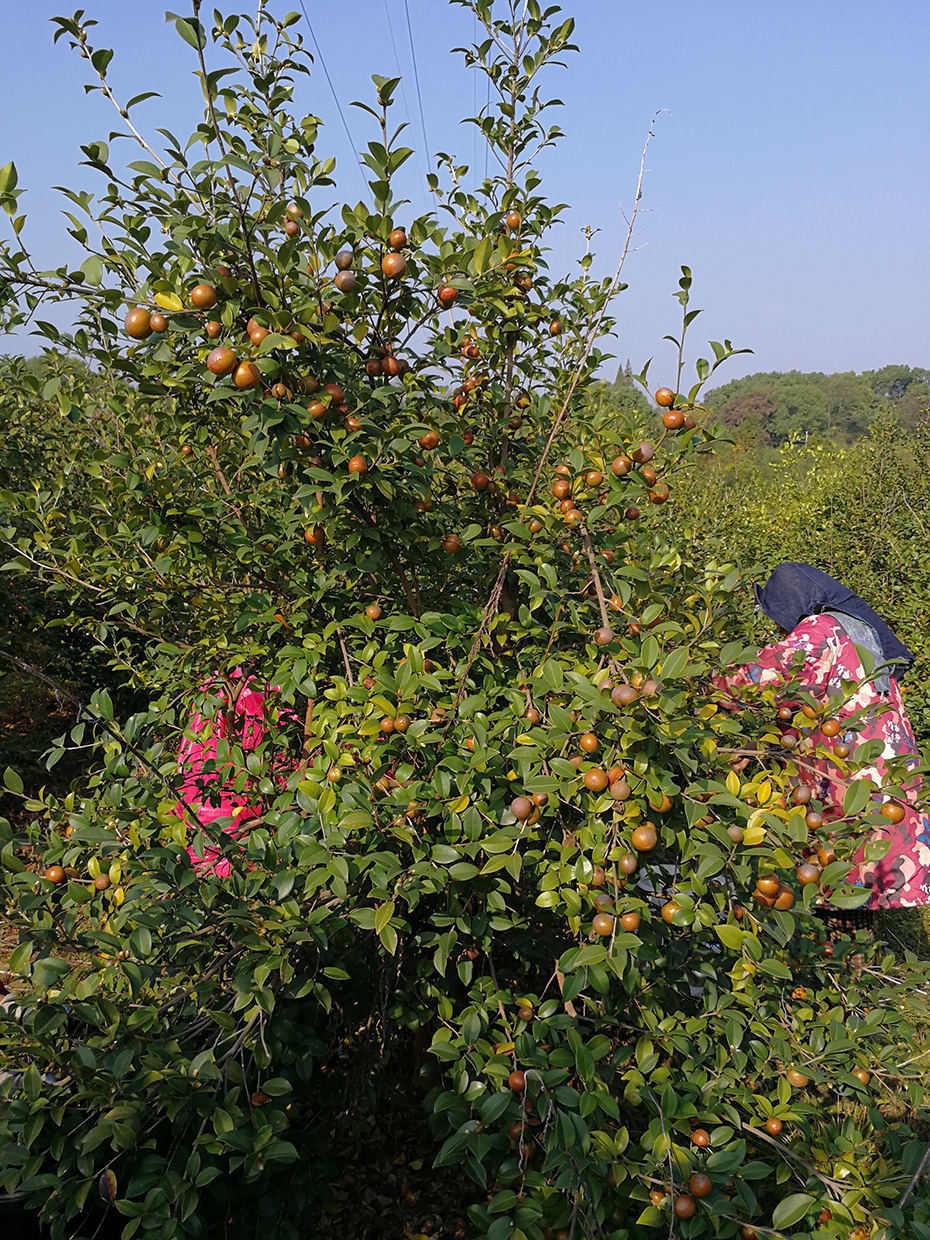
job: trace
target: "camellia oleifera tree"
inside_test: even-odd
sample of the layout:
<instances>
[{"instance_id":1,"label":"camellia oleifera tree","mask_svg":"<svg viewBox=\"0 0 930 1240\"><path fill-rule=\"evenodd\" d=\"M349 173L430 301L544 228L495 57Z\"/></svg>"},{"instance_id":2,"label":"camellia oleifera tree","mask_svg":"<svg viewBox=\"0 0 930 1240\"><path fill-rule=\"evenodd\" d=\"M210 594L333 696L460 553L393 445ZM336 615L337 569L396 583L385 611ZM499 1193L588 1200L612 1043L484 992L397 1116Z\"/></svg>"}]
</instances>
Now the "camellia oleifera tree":
<instances>
[{"instance_id":1,"label":"camellia oleifera tree","mask_svg":"<svg viewBox=\"0 0 930 1240\"><path fill-rule=\"evenodd\" d=\"M468 0L482 36L464 59L490 80L491 104L476 120L499 170L478 185L449 157L430 180L436 211L410 219L392 184L408 155L391 109L396 80L375 78L367 201L334 207L333 163L317 154L318 120L293 114L294 87L310 69L295 16L172 18L203 83L208 108L190 143L136 123L144 98L117 100L88 18L55 19L56 32L85 59L128 133L83 148L103 192L66 192L71 235L88 251L83 263L41 273L30 262L14 164L0 171L0 194L14 231L1 256L8 323L35 320L50 349L91 363L95 396L86 409L73 373L46 381L49 450L33 475L4 492L7 571L37 580L148 706L119 718L104 690L73 706L76 722L48 758L84 745L89 773L64 797L5 778L25 809L3 825L3 886L17 1004L4 1008L0 1179L42 1213L54 1236L85 1234L109 1209L126 1237L241 1234L270 1225L303 1236L328 1207L322 1153L360 1075L375 1095L393 1079L427 1103L437 1166L467 1171L470 1234L501 1237L920 1235L921 976L852 933L829 943L811 909L827 890L841 907L862 899L845 885L849 856L901 793L852 780L843 813L827 820L804 779L812 755L854 772L869 746L834 748L831 705L792 691L745 696L740 710L722 710L711 676L745 652L726 635L737 574L728 564L690 562L675 540L674 476L712 447L699 387L732 347L717 344L689 390L678 365L645 427L585 402L620 281L550 274L546 240L561 211L542 196L534 157L557 138L539 80L571 47L572 21L534 2ZM211 766L251 814L246 831L204 825L181 799L177 751L191 728L224 733ZM243 740L227 706L245 678L268 691L266 730ZM77 325L66 333L41 318L42 302L73 303ZM224 877L193 864L186 847L222 853ZM683 334L693 320L687 268L678 286Z\"/></svg>"}]
</instances>

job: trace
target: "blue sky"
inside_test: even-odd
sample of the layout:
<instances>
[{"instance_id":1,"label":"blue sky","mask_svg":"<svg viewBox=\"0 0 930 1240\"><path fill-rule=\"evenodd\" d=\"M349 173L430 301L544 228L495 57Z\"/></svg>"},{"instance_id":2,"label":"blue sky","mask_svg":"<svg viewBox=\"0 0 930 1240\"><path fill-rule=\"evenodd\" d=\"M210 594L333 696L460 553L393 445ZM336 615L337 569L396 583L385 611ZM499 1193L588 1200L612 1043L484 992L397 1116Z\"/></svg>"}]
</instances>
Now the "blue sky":
<instances>
[{"instance_id":1,"label":"blue sky","mask_svg":"<svg viewBox=\"0 0 930 1240\"><path fill-rule=\"evenodd\" d=\"M601 269L611 269L622 242L643 140L653 114L661 111L649 155L645 195L626 275L631 287L618 301L618 355L638 366L653 353L655 379L672 356L661 337L677 327L673 293L682 262L694 271L694 304L706 310L694 326L695 342L726 336L755 355L732 363L724 378L756 370L863 370L894 362L930 366L928 206L930 187L930 16L925 0L889 0L880 7L860 0L790 0L764 5L673 0L653 6L606 0L569 0L580 51L546 83L567 104L558 118L567 138L541 161L549 198L573 204L554 240L554 265L568 269L582 249L581 227L596 226ZM86 170L76 170L80 144L119 127L105 100L83 92L84 67L62 41L52 47L51 15L73 11L39 0L4 7L4 70L0 84L0 163L13 158L28 188L29 242L45 265L70 256L53 184L95 184ZM403 0L308 0L307 10L341 102L370 98L372 71L405 76L399 110L411 120L409 139L419 149L406 186L416 208L424 209L422 143ZM191 75L191 52L164 21L164 6L132 0L85 0L99 45L116 48L110 79L123 97L153 88L164 96L133 113L149 131L160 124L186 135L199 117L199 91ZM441 0L408 0L430 148L455 151L466 163L477 153L471 129L458 124L475 104L475 84L448 48L472 38L469 13ZM301 89L299 106L327 122L320 148L335 155L346 196L358 198L361 187L328 84L319 70ZM345 109L356 143L369 138L361 112ZM256 0L222 6L254 10ZM295 7L268 0L277 13Z\"/></svg>"}]
</instances>

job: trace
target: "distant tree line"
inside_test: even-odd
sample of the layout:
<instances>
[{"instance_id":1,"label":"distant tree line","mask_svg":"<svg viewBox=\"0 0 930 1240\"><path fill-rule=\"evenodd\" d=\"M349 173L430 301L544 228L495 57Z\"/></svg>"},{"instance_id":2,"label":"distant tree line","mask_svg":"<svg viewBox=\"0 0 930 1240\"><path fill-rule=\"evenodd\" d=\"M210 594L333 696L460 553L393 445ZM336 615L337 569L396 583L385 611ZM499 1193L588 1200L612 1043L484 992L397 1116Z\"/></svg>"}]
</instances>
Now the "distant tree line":
<instances>
[{"instance_id":1,"label":"distant tree line","mask_svg":"<svg viewBox=\"0 0 930 1240\"><path fill-rule=\"evenodd\" d=\"M873 371L826 374L818 372L759 373L735 380L709 393L706 401L722 424L731 431L738 429L741 442L778 447L794 436L820 435L840 443L850 443L866 433L884 408L890 407L903 425L914 426L930 402L930 370L902 365L889 365Z\"/></svg>"}]
</instances>

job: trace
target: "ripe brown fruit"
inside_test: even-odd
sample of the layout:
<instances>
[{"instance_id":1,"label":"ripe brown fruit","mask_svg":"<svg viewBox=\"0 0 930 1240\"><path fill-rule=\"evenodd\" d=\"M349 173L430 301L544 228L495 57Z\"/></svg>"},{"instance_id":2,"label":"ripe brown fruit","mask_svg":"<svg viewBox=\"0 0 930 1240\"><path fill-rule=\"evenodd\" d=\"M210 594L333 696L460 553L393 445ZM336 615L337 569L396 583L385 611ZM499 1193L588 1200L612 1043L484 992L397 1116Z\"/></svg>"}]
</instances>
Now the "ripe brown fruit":
<instances>
[{"instance_id":1,"label":"ripe brown fruit","mask_svg":"<svg viewBox=\"0 0 930 1240\"><path fill-rule=\"evenodd\" d=\"M638 858L632 853L626 853L620 856L618 863L618 867L623 875L630 876L635 872L638 866Z\"/></svg>"},{"instance_id":2,"label":"ripe brown fruit","mask_svg":"<svg viewBox=\"0 0 930 1240\"><path fill-rule=\"evenodd\" d=\"M639 463L647 463L655 456L655 448L649 441L642 441L634 450L632 454L633 459Z\"/></svg>"},{"instance_id":3,"label":"ripe brown fruit","mask_svg":"<svg viewBox=\"0 0 930 1240\"><path fill-rule=\"evenodd\" d=\"M145 339L152 333L151 316L148 310L142 307L137 307L130 310L126 315L124 321L124 328L128 336L134 339Z\"/></svg>"},{"instance_id":4,"label":"ripe brown fruit","mask_svg":"<svg viewBox=\"0 0 930 1240\"><path fill-rule=\"evenodd\" d=\"M579 740L579 745L583 752L587 754L595 753L599 747L599 742L596 735L590 732L582 734Z\"/></svg>"},{"instance_id":5,"label":"ripe brown fruit","mask_svg":"<svg viewBox=\"0 0 930 1240\"><path fill-rule=\"evenodd\" d=\"M239 363L236 354L226 346L218 346L210 351L206 359L206 367L213 374L219 377L226 376L236 369Z\"/></svg>"},{"instance_id":6,"label":"ripe brown fruit","mask_svg":"<svg viewBox=\"0 0 930 1240\"><path fill-rule=\"evenodd\" d=\"M450 555L457 554L462 551L462 544L458 535L454 533L445 535L442 541L442 548L445 553Z\"/></svg>"},{"instance_id":7,"label":"ripe brown fruit","mask_svg":"<svg viewBox=\"0 0 930 1240\"><path fill-rule=\"evenodd\" d=\"M192 288L190 295L190 300L192 305L199 310L208 310L217 304L217 295L215 287L206 283L199 283Z\"/></svg>"},{"instance_id":8,"label":"ripe brown fruit","mask_svg":"<svg viewBox=\"0 0 930 1240\"><path fill-rule=\"evenodd\" d=\"M473 489L479 491L483 491L487 490L490 484L490 479L488 475L482 471L478 471L471 476L470 483Z\"/></svg>"},{"instance_id":9,"label":"ripe brown fruit","mask_svg":"<svg viewBox=\"0 0 930 1240\"><path fill-rule=\"evenodd\" d=\"M799 1089L806 1087L810 1081L807 1075L792 1067L787 1070L786 1075L787 1082L794 1088Z\"/></svg>"},{"instance_id":10,"label":"ripe brown fruit","mask_svg":"<svg viewBox=\"0 0 930 1240\"><path fill-rule=\"evenodd\" d=\"M611 465L611 469L613 474L618 477L626 476L632 470L632 460L627 455L619 455L612 460Z\"/></svg>"},{"instance_id":11,"label":"ripe brown fruit","mask_svg":"<svg viewBox=\"0 0 930 1240\"><path fill-rule=\"evenodd\" d=\"M406 270L406 260L401 254L394 252L389 252L384 255L381 261L381 269L385 277L389 279L397 279L403 276Z\"/></svg>"},{"instance_id":12,"label":"ripe brown fruit","mask_svg":"<svg viewBox=\"0 0 930 1240\"><path fill-rule=\"evenodd\" d=\"M253 317L248 322L246 328L247 333L252 344L257 346L270 334L269 329L260 323Z\"/></svg>"},{"instance_id":13,"label":"ripe brown fruit","mask_svg":"<svg viewBox=\"0 0 930 1240\"><path fill-rule=\"evenodd\" d=\"M896 802L892 801L887 801L882 805L880 813L887 821L893 824L900 823L905 816L906 811L903 806Z\"/></svg>"},{"instance_id":14,"label":"ripe brown fruit","mask_svg":"<svg viewBox=\"0 0 930 1240\"><path fill-rule=\"evenodd\" d=\"M649 492L649 498L651 503L656 504L663 504L668 500L670 493L670 489L667 483L663 481L656 484Z\"/></svg>"},{"instance_id":15,"label":"ripe brown fruit","mask_svg":"<svg viewBox=\"0 0 930 1240\"><path fill-rule=\"evenodd\" d=\"M513 799L510 805L510 810L514 817L520 821L524 821L528 819L532 813L534 808L532 800L525 796L518 796Z\"/></svg>"},{"instance_id":16,"label":"ripe brown fruit","mask_svg":"<svg viewBox=\"0 0 930 1240\"><path fill-rule=\"evenodd\" d=\"M313 400L306 405L306 410L312 418L318 420L324 416L328 407L325 402L318 400Z\"/></svg>"},{"instance_id":17,"label":"ripe brown fruit","mask_svg":"<svg viewBox=\"0 0 930 1240\"><path fill-rule=\"evenodd\" d=\"M841 724L839 720L835 719L827 719L821 726L821 730L824 736L831 738L837 736L841 729Z\"/></svg>"},{"instance_id":18,"label":"ripe brown fruit","mask_svg":"<svg viewBox=\"0 0 930 1240\"><path fill-rule=\"evenodd\" d=\"M111 884L109 876L106 874L100 874L95 877L93 881L93 886L96 891L102 892L108 889Z\"/></svg>"},{"instance_id":19,"label":"ripe brown fruit","mask_svg":"<svg viewBox=\"0 0 930 1240\"><path fill-rule=\"evenodd\" d=\"M613 630L608 626L601 626L595 631L594 638L597 645L605 645L610 644L614 638Z\"/></svg>"},{"instance_id":20,"label":"ripe brown fruit","mask_svg":"<svg viewBox=\"0 0 930 1240\"><path fill-rule=\"evenodd\" d=\"M516 1093L523 1092L526 1087L526 1076L521 1070L514 1070L509 1075L508 1080L508 1084L511 1091Z\"/></svg>"},{"instance_id":21,"label":"ripe brown fruit","mask_svg":"<svg viewBox=\"0 0 930 1240\"><path fill-rule=\"evenodd\" d=\"M362 475L367 472L368 466L365 458L361 455L355 455L348 460L347 465L347 469L350 474Z\"/></svg>"},{"instance_id":22,"label":"ripe brown fruit","mask_svg":"<svg viewBox=\"0 0 930 1240\"><path fill-rule=\"evenodd\" d=\"M784 911L791 908L795 901L794 893L788 887L782 887L775 898L774 903L774 907L778 910Z\"/></svg>"},{"instance_id":23,"label":"ripe brown fruit","mask_svg":"<svg viewBox=\"0 0 930 1240\"><path fill-rule=\"evenodd\" d=\"M357 282L357 277L355 272L350 270L342 270L336 273L334 280L335 287L342 293L350 293L356 288Z\"/></svg>"},{"instance_id":24,"label":"ripe brown fruit","mask_svg":"<svg viewBox=\"0 0 930 1240\"><path fill-rule=\"evenodd\" d=\"M549 323L549 332L550 336L557 336L561 334L563 329L561 321L558 318Z\"/></svg>"},{"instance_id":25,"label":"ripe brown fruit","mask_svg":"<svg viewBox=\"0 0 930 1240\"><path fill-rule=\"evenodd\" d=\"M792 793L792 802L797 805L805 805L809 803L812 798L813 792L812 788L808 785L799 783Z\"/></svg>"},{"instance_id":26,"label":"ripe brown fruit","mask_svg":"<svg viewBox=\"0 0 930 1240\"><path fill-rule=\"evenodd\" d=\"M448 285L441 285L437 291L437 298L442 308L449 309L453 306L457 299L458 294L458 290L452 286Z\"/></svg>"},{"instance_id":27,"label":"ripe brown fruit","mask_svg":"<svg viewBox=\"0 0 930 1240\"><path fill-rule=\"evenodd\" d=\"M555 498L561 500L568 499L571 495L571 485L569 481L563 477L559 477L552 485L552 493Z\"/></svg>"},{"instance_id":28,"label":"ripe brown fruit","mask_svg":"<svg viewBox=\"0 0 930 1240\"><path fill-rule=\"evenodd\" d=\"M284 228L285 234L289 237L295 236L299 231L299 225L297 221L293 219L287 219L284 223Z\"/></svg>"},{"instance_id":29,"label":"ripe brown fruit","mask_svg":"<svg viewBox=\"0 0 930 1240\"><path fill-rule=\"evenodd\" d=\"M673 1210L675 1217L683 1220L690 1219L695 1214L696 1208L696 1204L692 1196L685 1194L674 1197Z\"/></svg>"},{"instance_id":30,"label":"ripe brown fruit","mask_svg":"<svg viewBox=\"0 0 930 1240\"><path fill-rule=\"evenodd\" d=\"M584 478L585 485L592 488L596 488L602 485L603 479L603 474L598 470L590 470L585 473Z\"/></svg>"},{"instance_id":31,"label":"ripe brown fruit","mask_svg":"<svg viewBox=\"0 0 930 1240\"><path fill-rule=\"evenodd\" d=\"M764 895L773 897L777 895L781 886L780 881L776 875L761 875L757 880L756 885L756 889Z\"/></svg>"},{"instance_id":32,"label":"ripe brown fruit","mask_svg":"<svg viewBox=\"0 0 930 1240\"><path fill-rule=\"evenodd\" d=\"M663 919L667 924L673 924L675 916L682 908L675 899L671 899L662 905L660 912Z\"/></svg>"},{"instance_id":33,"label":"ripe brown fruit","mask_svg":"<svg viewBox=\"0 0 930 1240\"><path fill-rule=\"evenodd\" d=\"M405 230L400 227L395 227L390 233L388 239L388 244L394 251L402 249L407 243L407 236Z\"/></svg>"},{"instance_id":34,"label":"ripe brown fruit","mask_svg":"<svg viewBox=\"0 0 930 1240\"><path fill-rule=\"evenodd\" d=\"M222 334L222 323L216 320L208 320L205 325L205 333L209 339L216 339Z\"/></svg>"},{"instance_id":35,"label":"ripe brown fruit","mask_svg":"<svg viewBox=\"0 0 930 1240\"><path fill-rule=\"evenodd\" d=\"M772 1116L766 1119L765 1124L766 1131L772 1136L776 1136L780 1134L783 1128L783 1122L776 1117Z\"/></svg>"},{"instance_id":36,"label":"ripe brown fruit","mask_svg":"<svg viewBox=\"0 0 930 1240\"><path fill-rule=\"evenodd\" d=\"M353 260L353 252L347 248L338 252L335 257L335 264L338 270L343 271L347 270L351 267Z\"/></svg>"},{"instance_id":37,"label":"ripe brown fruit","mask_svg":"<svg viewBox=\"0 0 930 1240\"><path fill-rule=\"evenodd\" d=\"M438 446L440 439L438 433L434 430L430 430L418 439L419 446L425 449L433 449Z\"/></svg>"},{"instance_id":38,"label":"ripe brown fruit","mask_svg":"<svg viewBox=\"0 0 930 1240\"><path fill-rule=\"evenodd\" d=\"M639 698L639 692L633 685L626 683L622 683L614 687L610 695L612 703L616 706L621 707L627 706L632 704Z\"/></svg>"},{"instance_id":39,"label":"ripe brown fruit","mask_svg":"<svg viewBox=\"0 0 930 1240\"><path fill-rule=\"evenodd\" d=\"M657 405L664 408L670 408L674 403L675 396L671 389L667 387L660 387L655 393L654 398Z\"/></svg>"},{"instance_id":40,"label":"ripe brown fruit","mask_svg":"<svg viewBox=\"0 0 930 1240\"><path fill-rule=\"evenodd\" d=\"M614 925L614 918L608 914L603 912L595 915L592 921L592 929L594 933L601 937L607 937L613 933Z\"/></svg>"},{"instance_id":41,"label":"ripe brown fruit","mask_svg":"<svg viewBox=\"0 0 930 1240\"><path fill-rule=\"evenodd\" d=\"M365 609L365 615L369 620L376 621L382 616L382 607L377 603L369 603Z\"/></svg>"},{"instance_id":42,"label":"ripe brown fruit","mask_svg":"<svg viewBox=\"0 0 930 1240\"><path fill-rule=\"evenodd\" d=\"M517 231L521 226L522 222L522 218L519 212L512 209L506 213L505 222L506 228L511 232Z\"/></svg>"},{"instance_id":43,"label":"ripe brown fruit","mask_svg":"<svg viewBox=\"0 0 930 1240\"><path fill-rule=\"evenodd\" d=\"M691 1133L691 1141L697 1148L707 1148L710 1144L710 1136L706 1129L698 1128Z\"/></svg>"},{"instance_id":44,"label":"ripe brown fruit","mask_svg":"<svg viewBox=\"0 0 930 1240\"><path fill-rule=\"evenodd\" d=\"M54 884L60 884L64 879L65 875L63 867L56 864L47 867L44 873L44 878L48 881Z\"/></svg>"},{"instance_id":45,"label":"ripe brown fruit","mask_svg":"<svg viewBox=\"0 0 930 1240\"><path fill-rule=\"evenodd\" d=\"M798 865L796 872L798 881L803 885L819 882L821 874L820 866L809 862L805 862Z\"/></svg>"},{"instance_id":46,"label":"ripe brown fruit","mask_svg":"<svg viewBox=\"0 0 930 1240\"><path fill-rule=\"evenodd\" d=\"M609 786L609 792L611 797L616 801L624 801L629 798L631 790L628 781L624 778L620 778L615 780L611 780Z\"/></svg>"},{"instance_id":47,"label":"ripe brown fruit","mask_svg":"<svg viewBox=\"0 0 930 1240\"><path fill-rule=\"evenodd\" d=\"M668 409L662 416L663 425L668 429L675 430L682 428L684 421L684 415L681 410L673 409Z\"/></svg>"},{"instance_id":48,"label":"ripe brown fruit","mask_svg":"<svg viewBox=\"0 0 930 1240\"><path fill-rule=\"evenodd\" d=\"M871 1075L868 1070L860 1066L858 1066L852 1070L852 1076L858 1080L863 1086L867 1085L871 1079Z\"/></svg>"},{"instance_id":49,"label":"ripe brown fruit","mask_svg":"<svg viewBox=\"0 0 930 1240\"><path fill-rule=\"evenodd\" d=\"M645 823L634 829L631 838L632 846L639 852L650 851L655 848L657 841L657 833L655 827L650 823Z\"/></svg>"},{"instance_id":50,"label":"ripe brown fruit","mask_svg":"<svg viewBox=\"0 0 930 1240\"><path fill-rule=\"evenodd\" d=\"M702 1198L708 1196L714 1187L711 1179L706 1173L700 1172L695 1172L690 1177L688 1183L688 1188L691 1195L698 1198Z\"/></svg>"},{"instance_id":51,"label":"ripe brown fruit","mask_svg":"<svg viewBox=\"0 0 930 1240\"><path fill-rule=\"evenodd\" d=\"M168 320L165 315L159 312L153 312L150 317L150 325L153 332L161 333L167 330L168 324Z\"/></svg>"},{"instance_id":52,"label":"ripe brown fruit","mask_svg":"<svg viewBox=\"0 0 930 1240\"><path fill-rule=\"evenodd\" d=\"M304 530L304 538L307 543L312 546L323 546L325 543L325 532L324 527L320 525L312 526Z\"/></svg>"},{"instance_id":53,"label":"ripe brown fruit","mask_svg":"<svg viewBox=\"0 0 930 1240\"><path fill-rule=\"evenodd\" d=\"M608 783L607 773L599 768L593 768L584 774L583 781L586 787L593 792L601 792L607 787Z\"/></svg>"},{"instance_id":54,"label":"ripe brown fruit","mask_svg":"<svg viewBox=\"0 0 930 1240\"><path fill-rule=\"evenodd\" d=\"M249 389L258 385L261 381L261 373L256 365L251 362L240 362L233 373L233 382L236 387L242 389Z\"/></svg>"}]
</instances>

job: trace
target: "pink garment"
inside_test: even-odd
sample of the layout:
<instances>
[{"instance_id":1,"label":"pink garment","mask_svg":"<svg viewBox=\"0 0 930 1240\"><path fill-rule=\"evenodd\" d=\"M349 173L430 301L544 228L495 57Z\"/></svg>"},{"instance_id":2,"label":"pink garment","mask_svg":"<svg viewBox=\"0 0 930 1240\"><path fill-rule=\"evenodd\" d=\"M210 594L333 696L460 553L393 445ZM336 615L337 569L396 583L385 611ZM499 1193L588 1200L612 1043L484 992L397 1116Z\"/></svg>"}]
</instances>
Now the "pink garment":
<instances>
[{"instance_id":1,"label":"pink garment","mask_svg":"<svg viewBox=\"0 0 930 1240\"><path fill-rule=\"evenodd\" d=\"M211 690L218 704L217 714L207 718L196 712L187 729L178 750L178 759L183 778L180 801L175 810L188 820L194 819L205 828L221 823L222 833L239 838L246 832L246 824L259 818L262 812L249 789L251 777L242 792L232 788L236 773L229 764L231 780L223 768L205 771L205 764L217 760L217 745L221 739L238 746L247 754L252 752L268 737L269 695L277 691L273 688L258 689L253 678L244 679L237 668L226 683L213 679L202 686L204 691ZM226 877L231 873L231 863L218 847L208 846L202 854L192 844L186 849L198 874ZM289 721L297 720L292 711L279 713Z\"/></svg>"},{"instance_id":2,"label":"pink garment","mask_svg":"<svg viewBox=\"0 0 930 1240\"><path fill-rule=\"evenodd\" d=\"M847 698L842 681L862 682L865 674L858 651L840 624L827 613L804 618L784 639L762 649L754 661L715 680L718 686L736 694L743 685L775 686L793 684L825 703L836 700L830 714L841 722L851 721L834 739L817 730L813 735L814 742L827 748L841 741L852 746L879 738L884 748L869 766L857 772L855 778L869 778L879 788L886 782L887 761L919 753L896 679L891 676L888 695L879 694L870 680L862 684ZM915 806L922 791L918 777L907 784L907 799L903 821L876 828L874 837L889 840L887 856L876 862L866 862L861 849L849 881L872 888L871 908L910 907L930 903L930 817ZM804 778L825 805L825 818L840 816L848 780L831 760L805 758Z\"/></svg>"}]
</instances>

